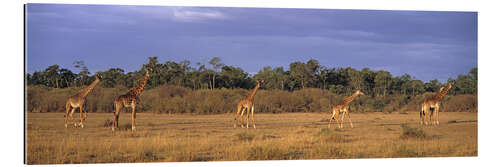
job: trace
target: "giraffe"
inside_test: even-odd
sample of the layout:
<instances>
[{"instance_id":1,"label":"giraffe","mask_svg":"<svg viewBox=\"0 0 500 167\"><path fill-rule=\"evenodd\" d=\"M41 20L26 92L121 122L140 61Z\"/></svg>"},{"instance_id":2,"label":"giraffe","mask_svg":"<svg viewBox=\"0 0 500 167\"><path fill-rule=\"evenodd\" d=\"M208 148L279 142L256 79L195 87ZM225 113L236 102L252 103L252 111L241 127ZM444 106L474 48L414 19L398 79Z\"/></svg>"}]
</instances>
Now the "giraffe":
<instances>
[{"instance_id":1,"label":"giraffe","mask_svg":"<svg viewBox=\"0 0 500 167\"><path fill-rule=\"evenodd\" d=\"M241 127L244 128L243 116L245 112L247 112L246 127L247 128L248 128L249 122L249 118L250 112L251 112L253 127L256 128L254 117L254 95L255 97L257 91L260 87L263 82L263 80L258 80L256 85L250 93L244 98L239 101L237 105L237 111L234 120L234 128L236 128L236 124L238 115L240 115L240 119ZM241 111L241 116L240 114Z\"/></svg>"},{"instance_id":2,"label":"giraffe","mask_svg":"<svg viewBox=\"0 0 500 167\"><path fill-rule=\"evenodd\" d=\"M351 122L349 111L348 113L349 108L349 104L359 95L365 95L359 90L358 90L350 96L343 99L343 100L341 104L335 105L332 108L332 115L329 121L328 127L330 128L330 127L332 120L335 120L337 123L337 125L339 121L338 118L339 114L343 113L342 114L342 117L341 122L339 126L339 128L342 128L345 115L347 114L351 127L352 129L353 127L352 120Z\"/></svg>"},{"instance_id":3,"label":"giraffe","mask_svg":"<svg viewBox=\"0 0 500 167\"><path fill-rule=\"evenodd\" d=\"M419 123L427 125L429 121L430 122L439 125L439 114L440 102L452 87L454 85L450 82L446 88L442 87L440 89L437 93L424 100L421 106L421 110L420 115L421 122ZM430 118L428 120L426 123L425 119L426 115ZM434 118L434 122L431 122L435 114L436 118Z\"/></svg>"},{"instance_id":4,"label":"giraffe","mask_svg":"<svg viewBox=\"0 0 500 167\"><path fill-rule=\"evenodd\" d=\"M117 97L114 101L114 105L115 109L113 122L112 131L115 131L115 128L118 128L119 115L120 111L123 107L131 107L132 109L132 131L135 131L135 123L136 113L135 109L139 99L138 100L139 96L144 89L147 83L150 73L150 69L146 69L146 73L139 83L139 84L134 87L131 88L128 93L125 94Z\"/></svg>"},{"instance_id":5,"label":"giraffe","mask_svg":"<svg viewBox=\"0 0 500 167\"><path fill-rule=\"evenodd\" d=\"M65 117L65 127L67 128L68 117L71 117L72 121L73 122L75 127L77 126L76 122L74 122L74 119L73 114L77 107L80 111L80 123L79 125L82 129L84 127L83 122L83 120L86 120L87 116L87 112L84 111L84 103L85 105L87 95L89 94L100 81L101 77L100 75L96 74L95 79L89 86L81 90L77 93L69 97L67 101L66 102L65 108L66 112ZM83 119L82 118L82 112L85 112L85 115ZM69 112L70 110L71 108L71 113Z\"/></svg>"}]
</instances>

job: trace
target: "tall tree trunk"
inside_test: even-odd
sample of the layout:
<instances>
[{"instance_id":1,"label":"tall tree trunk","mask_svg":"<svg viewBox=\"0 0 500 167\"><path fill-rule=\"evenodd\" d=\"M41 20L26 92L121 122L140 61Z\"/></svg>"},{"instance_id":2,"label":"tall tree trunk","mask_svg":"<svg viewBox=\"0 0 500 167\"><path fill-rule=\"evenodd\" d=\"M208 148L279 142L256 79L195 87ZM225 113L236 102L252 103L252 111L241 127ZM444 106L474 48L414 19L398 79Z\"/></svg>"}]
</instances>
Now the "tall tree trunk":
<instances>
[{"instance_id":1,"label":"tall tree trunk","mask_svg":"<svg viewBox=\"0 0 500 167\"><path fill-rule=\"evenodd\" d=\"M209 87L207 88L212 89L212 82L210 78L211 78L211 75L209 73L209 81L208 79L209 85L208 84Z\"/></svg>"},{"instance_id":2,"label":"tall tree trunk","mask_svg":"<svg viewBox=\"0 0 500 167\"><path fill-rule=\"evenodd\" d=\"M281 83L281 87L283 91L284 89L284 81L282 80Z\"/></svg>"},{"instance_id":3,"label":"tall tree trunk","mask_svg":"<svg viewBox=\"0 0 500 167\"><path fill-rule=\"evenodd\" d=\"M215 89L215 82L216 72L214 72L213 81L213 83L212 87L213 85L212 90Z\"/></svg>"}]
</instances>

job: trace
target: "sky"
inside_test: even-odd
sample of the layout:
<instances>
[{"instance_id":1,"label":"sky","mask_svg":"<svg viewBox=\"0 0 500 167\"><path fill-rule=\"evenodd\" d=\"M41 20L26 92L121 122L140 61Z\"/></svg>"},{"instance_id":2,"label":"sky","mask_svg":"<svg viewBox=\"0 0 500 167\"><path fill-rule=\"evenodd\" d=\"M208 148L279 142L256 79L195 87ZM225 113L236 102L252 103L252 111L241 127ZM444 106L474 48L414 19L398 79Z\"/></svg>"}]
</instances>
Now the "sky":
<instances>
[{"instance_id":1,"label":"sky","mask_svg":"<svg viewBox=\"0 0 500 167\"><path fill-rule=\"evenodd\" d=\"M91 73L119 67L127 72L139 70L142 64L148 63L148 57L158 56L159 62L190 60L192 67L197 62L208 64L212 57L219 56L224 64L241 68L253 75L266 66L288 68L289 64L296 61L305 62L311 59L315 59L328 68L337 67L369 68L373 70L387 70L395 77L407 73L419 80L428 81L434 79L444 82L449 78L455 78L460 74L467 74L471 68L477 67L477 12L404 11L372 10L300 9L262 8L192 7L103 5L35 4L28 4L26 8L26 61L27 72L41 71L51 65L57 64L78 74L79 70L73 67L73 62L83 60Z\"/></svg>"}]
</instances>

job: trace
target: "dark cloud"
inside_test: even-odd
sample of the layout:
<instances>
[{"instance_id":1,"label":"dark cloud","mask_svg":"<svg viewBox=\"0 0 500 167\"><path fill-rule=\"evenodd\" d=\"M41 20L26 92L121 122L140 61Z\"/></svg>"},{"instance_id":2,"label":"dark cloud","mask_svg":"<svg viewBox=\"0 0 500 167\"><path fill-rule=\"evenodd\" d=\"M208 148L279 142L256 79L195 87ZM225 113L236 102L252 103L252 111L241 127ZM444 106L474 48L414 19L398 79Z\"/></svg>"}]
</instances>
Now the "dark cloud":
<instances>
[{"instance_id":1,"label":"dark cloud","mask_svg":"<svg viewBox=\"0 0 500 167\"><path fill-rule=\"evenodd\" d=\"M292 61L306 61L311 58L319 60L326 67L354 67L360 69L366 67L379 70L387 70L396 75L407 73L425 81L437 78L442 81L467 72L471 68L477 66L477 13L473 12L392 11L354 10L297 9L249 8L214 8L147 6L87 5L28 4L27 15L27 54L28 72L42 70L53 63L72 69L72 61L84 60L92 72L117 67L130 71L136 70L151 56L158 56L161 62L171 60L175 61L188 60L195 62L207 62L211 57L220 56L225 64L241 67L246 71L254 73L266 65L287 67Z\"/></svg>"}]
</instances>

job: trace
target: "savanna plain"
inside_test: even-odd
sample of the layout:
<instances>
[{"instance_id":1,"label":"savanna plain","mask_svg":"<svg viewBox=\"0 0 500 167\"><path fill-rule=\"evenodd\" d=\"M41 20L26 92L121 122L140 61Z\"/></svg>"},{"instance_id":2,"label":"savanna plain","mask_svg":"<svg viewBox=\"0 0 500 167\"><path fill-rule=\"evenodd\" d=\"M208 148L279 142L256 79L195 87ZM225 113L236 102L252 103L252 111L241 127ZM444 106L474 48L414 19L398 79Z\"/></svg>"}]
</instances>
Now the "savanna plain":
<instances>
[{"instance_id":1,"label":"savanna plain","mask_svg":"<svg viewBox=\"0 0 500 167\"><path fill-rule=\"evenodd\" d=\"M72 126L64 127L64 113L37 113L27 112L26 117L26 156L28 164L102 163L152 162L187 161L215 161L317 159L370 158L477 156L477 112L440 112L440 125L420 126L418 112L395 112L351 113L354 129L346 120L342 129L335 124L328 128L329 113L255 113L256 128L233 127L234 113L205 115L185 114L137 113L137 131L131 132L131 112L123 112L120 116L119 130L113 134L111 130L113 113L89 113L84 128L77 128ZM79 117L75 112L75 119Z\"/></svg>"}]
</instances>

